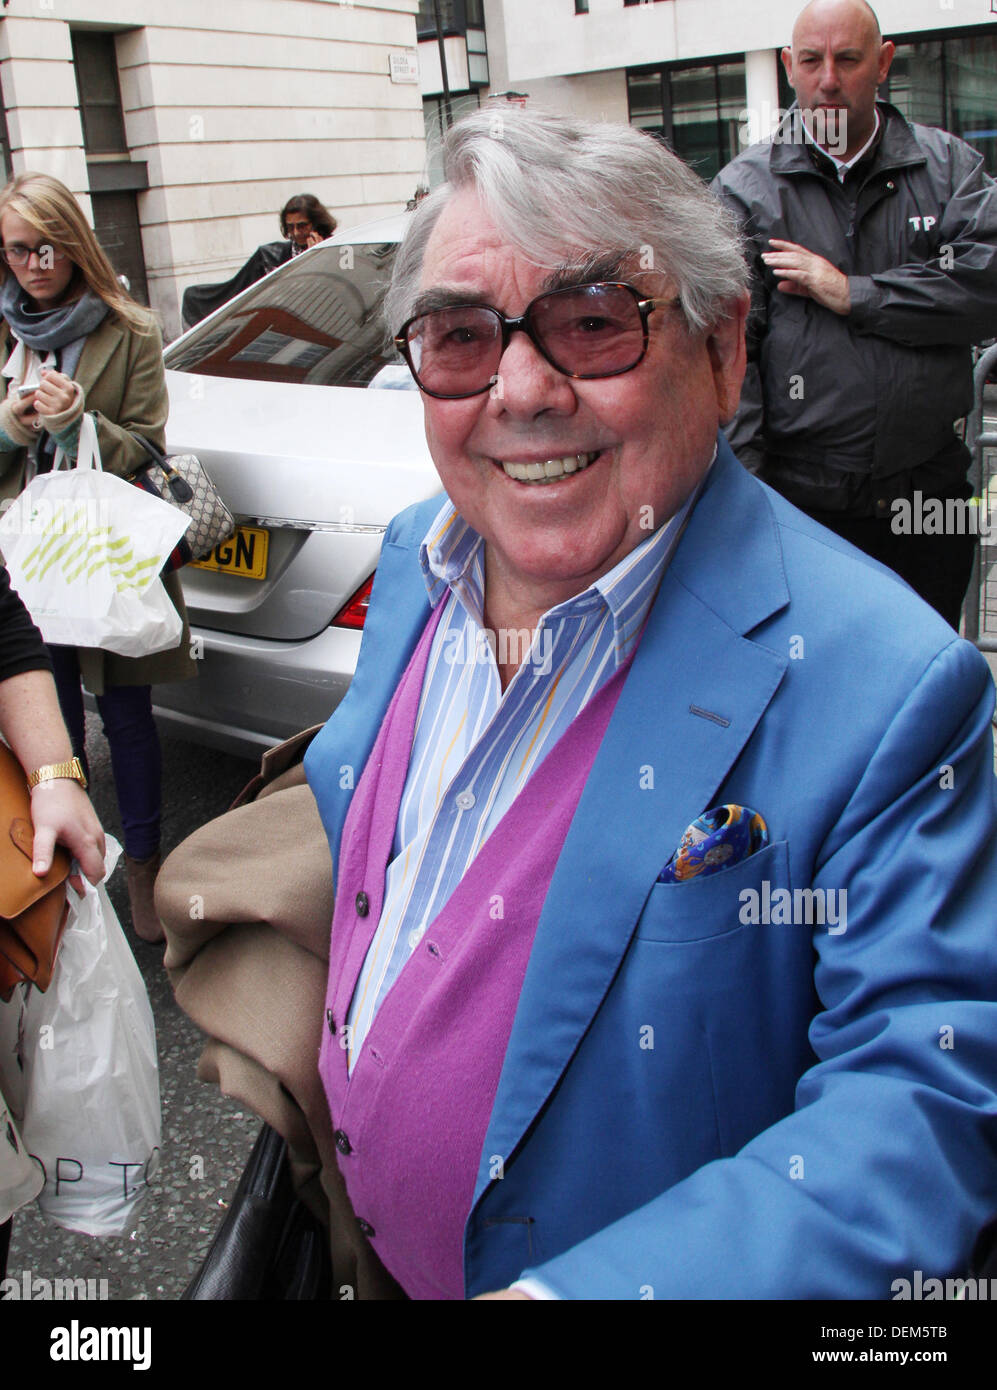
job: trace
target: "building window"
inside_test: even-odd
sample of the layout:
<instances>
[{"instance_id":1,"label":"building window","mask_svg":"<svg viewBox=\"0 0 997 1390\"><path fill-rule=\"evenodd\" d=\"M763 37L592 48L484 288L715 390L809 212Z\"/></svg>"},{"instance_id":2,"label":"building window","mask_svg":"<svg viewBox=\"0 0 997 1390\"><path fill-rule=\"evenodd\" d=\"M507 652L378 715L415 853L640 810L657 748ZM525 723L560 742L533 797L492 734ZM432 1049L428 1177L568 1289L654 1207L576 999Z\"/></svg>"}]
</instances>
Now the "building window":
<instances>
[{"instance_id":1,"label":"building window","mask_svg":"<svg viewBox=\"0 0 997 1390\"><path fill-rule=\"evenodd\" d=\"M149 303L147 279L135 193L129 190L101 192L91 190L90 196L93 210L95 235L117 275L123 277L133 298L145 305Z\"/></svg>"},{"instance_id":2,"label":"building window","mask_svg":"<svg viewBox=\"0 0 997 1390\"><path fill-rule=\"evenodd\" d=\"M575 14L589 14L589 0L575 0Z\"/></svg>"},{"instance_id":3,"label":"building window","mask_svg":"<svg viewBox=\"0 0 997 1390\"><path fill-rule=\"evenodd\" d=\"M439 11L441 35L445 38L463 38L468 77L465 90L488 86L490 81L486 36L484 22L483 0L435 0L420 0L417 22L417 37L420 42L437 39L436 12Z\"/></svg>"},{"instance_id":4,"label":"building window","mask_svg":"<svg viewBox=\"0 0 997 1390\"><path fill-rule=\"evenodd\" d=\"M417 36L419 40L437 37L436 14L438 8L440 16L440 25L444 36L464 35L469 28L484 29L484 0L420 0L417 16Z\"/></svg>"},{"instance_id":5,"label":"building window","mask_svg":"<svg viewBox=\"0 0 997 1390\"><path fill-rule=\"evenodd\" d=\"M88 154L118 153L127 155L127 149L113 34L90 31L73 31L71 37L85 147Z\"/></svg>"},{"instance_id":6,"label":"building window","mask_svg":"<svg viewBox=\"0 0 997 1390\"><path fill-rule=\"evenodd\" d=\"M920 38L899 42L882 95L899 109L908 120L931 126L939 126L959 136L983 153L986 170L993 176L997 175L997 37L992 28L986 32L950 37Z\"/></svg>"},{"instance_id":7,"label":"building window","mask_svg":"<svg viewBox=\"0 0 997 1390\"><path fill-rule=\"evenodd\" d=\"M73 56L87 164L95 234L116 273L123 278L135 300L147 305L149 301L136 191L148 186L147 164L130 160L117 69L114 34L89 30L71 32Z\"/></svg>"},{"instance_id":8,"label":"building window","mask_svg":"<svg viewBox=\"0 0 997 1390\"><path fill-rule=\"evenodd\" d=\"M426 143L426 175L429 188L434 189L444 182L442 156L442 145L448 129L443 97L429 97L423 99L424 126ZM450 100L450 115L454 122L480 108L480 94L476 91L463 94L452 94Z\"/></svg>"},{"instance_id":9,"label":"building window","mask_svg":"<svg viewBox=\"0 0 997 1390\"><path fill-rule=\"evenodd\" d=\"M667 65L627 70L630 122L664 140L708 182L740 150L738 135L746 102L745 66L743 61Z\"/></svg>"}]
</instances>

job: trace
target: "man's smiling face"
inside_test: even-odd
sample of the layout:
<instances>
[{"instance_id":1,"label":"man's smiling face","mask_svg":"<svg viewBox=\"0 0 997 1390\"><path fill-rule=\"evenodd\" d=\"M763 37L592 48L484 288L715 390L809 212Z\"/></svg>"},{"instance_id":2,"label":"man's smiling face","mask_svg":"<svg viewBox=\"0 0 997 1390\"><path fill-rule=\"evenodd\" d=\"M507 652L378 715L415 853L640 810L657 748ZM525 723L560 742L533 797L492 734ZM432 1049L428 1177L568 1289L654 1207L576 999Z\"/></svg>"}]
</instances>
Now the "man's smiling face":
<instances>
[{"instance_id":1,"label":"man's smiling face","mask_svg":"<svg viewBox=\"0 0 997 1390\"><path fill-rule=\"evenodd\" d=\"M429 447L444 486L460 515L486 540L488 585L496 580L534 603L540 611L583 591L675 513L708 469L719 424L733 415L744 370L743 304L736 313L710 335L689 335L677 308L663 307L650 313L648 350L638 366L623 375L595 380L572 380L547 363L524 333L515 332L501 361L497 386L485 394L454 402L423 396ZM535 297L550 288L550 272L531 264L496 226L472 190L457 192L442 212L426 246L420 291L458 291L511 317L520 315ZM550 483L524 479L522 466L569 459L576 467ZM652 297L672 298L675 289L664 275L643 273L637 287Z\"/></svg>"}]
</instances>

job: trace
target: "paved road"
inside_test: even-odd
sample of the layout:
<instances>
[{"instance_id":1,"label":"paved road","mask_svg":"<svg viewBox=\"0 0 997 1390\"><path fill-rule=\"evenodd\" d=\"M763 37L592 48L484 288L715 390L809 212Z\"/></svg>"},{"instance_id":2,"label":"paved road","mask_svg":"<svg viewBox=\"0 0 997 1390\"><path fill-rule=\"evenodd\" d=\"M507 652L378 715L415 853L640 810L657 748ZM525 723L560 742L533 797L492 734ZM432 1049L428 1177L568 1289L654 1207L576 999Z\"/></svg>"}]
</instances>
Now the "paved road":
<instances>
[{"instance_id":1,"label":"paved road","mask_svg":"<svg viewBox=\"0 0 997 1390\"><path fill-rule=\"evenodd\" d=\"M201 1034L175 1004L161 961L164 948L141 942L131 933L123 866L110 881L109 892L146 982L157 1024L163 1118L162 1164L149 1192L138 1229L131 1238L93 1240L46 1223L34 1204L16 1214L7 1273L19 1280L26 1269L36 1278L106 1278L110 1299L175 1299L182 1293L214 1234L260 1127L258 1119L195 1078ZM224 810L257 769L253 763L164 738L164 808L163 847L167 852L198 826ZM88 715L88 741L94 802L106 828L120 840L121 834L106 744L97 719ZM201 1169L195 1158L202 1158L204 1177L190 1177Z\"/></svg>"}]
</instances>

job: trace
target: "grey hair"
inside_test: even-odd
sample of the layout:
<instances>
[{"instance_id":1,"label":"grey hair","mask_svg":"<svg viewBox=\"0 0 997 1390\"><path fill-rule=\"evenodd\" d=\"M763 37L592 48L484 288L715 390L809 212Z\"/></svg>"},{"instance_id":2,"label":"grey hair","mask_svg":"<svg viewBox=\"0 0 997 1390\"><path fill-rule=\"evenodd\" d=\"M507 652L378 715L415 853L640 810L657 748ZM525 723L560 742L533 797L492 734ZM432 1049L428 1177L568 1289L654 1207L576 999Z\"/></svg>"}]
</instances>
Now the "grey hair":
<instances>
[{"instance_id":1,"label":"grey hair","mask_svg":"<svg viewBox=\"0 0 997 1390\"><path fill-rule=\"evenodd\" d=\"M689 329L702 332L729 315L730 305L746 288L749 277L735 221L694 172L657 139L627 125L589 122L550 113L491 107L463 118L450 129L443 147L446 182L418 206L398 254L383 310L393 333L410 316L419 290L423 256L438 218L455 192L474 189L494 222L529 261L543 268L617 258L632 271L653 270L666 273L675 285Z\"/></svg>"}]
</instances>

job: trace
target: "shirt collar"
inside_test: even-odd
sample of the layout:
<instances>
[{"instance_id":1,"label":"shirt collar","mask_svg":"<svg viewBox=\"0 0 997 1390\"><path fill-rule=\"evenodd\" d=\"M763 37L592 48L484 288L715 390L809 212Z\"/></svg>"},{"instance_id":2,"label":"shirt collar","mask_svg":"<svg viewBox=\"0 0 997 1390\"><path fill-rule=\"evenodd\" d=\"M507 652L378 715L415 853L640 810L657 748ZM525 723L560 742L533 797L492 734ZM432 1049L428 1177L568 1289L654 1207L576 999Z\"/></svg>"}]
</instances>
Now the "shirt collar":
<instances>
[{"instance_id":1,"label":"shirt collar","mask_svg":"<svg viewBox=\"0 0 997 1390\"><path fill-rule=\"evenodd\" d=\"M816 142L807 127L806 122L801 119L801 123L805 140L833 164L840 182L843 181L846 175L870 150L879 137L882 120L878 107L874 109L875 121L873 130L869 138L858 152L848 160L842 160L827 149Z\"/></svg>"},{"instance_id":2,"label":"shirt collar","mask_svg":"<svg viewBox=\"0 0 997 1390\"><path fill-rule=\"evenodd\" d=\"M560 617L585 614L608 607L613 621L617 667L627 659L638 638L665 569L718 454L715 445L713 457L702 479L674 516L620 560L617 565L581 593L547 611L541 619L541 625ZM453 593L477 622L484 626L484 550L482 538L457 512L448 498L432 523L420 547L419 558L431 605L435 608L449 593Z\"/></svg>"}]
</instances>

